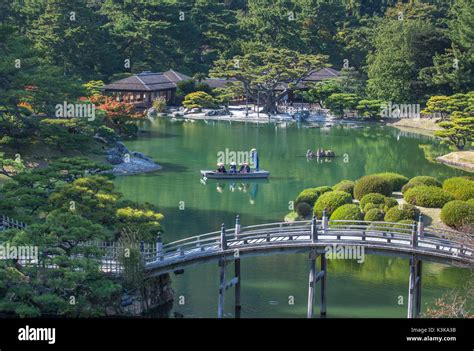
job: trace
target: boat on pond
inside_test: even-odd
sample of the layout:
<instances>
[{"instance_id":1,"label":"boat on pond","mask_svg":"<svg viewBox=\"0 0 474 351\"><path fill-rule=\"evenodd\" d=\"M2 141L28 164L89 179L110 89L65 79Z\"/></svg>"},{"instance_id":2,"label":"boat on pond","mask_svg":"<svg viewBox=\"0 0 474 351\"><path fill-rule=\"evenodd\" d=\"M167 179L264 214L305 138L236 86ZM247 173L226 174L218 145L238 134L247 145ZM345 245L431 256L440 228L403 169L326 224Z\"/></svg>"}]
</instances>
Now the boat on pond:
<instances>
[{"instance_id":1,"label":"boat on pond","mask_svg":"<svg viewBox=\"0 0 474 351\"><path fill-rule=\"evenodd\" d=\"M243 163L246 167L246 171L237 171L235 162L232 162L233 167L230 171L226 171L223 162L218 163L218 170L201 170L201 175L206 179L225 179L229 180L244 179L267 179L271 173L268 171L259 169L259 158L256 149L252 149L251 152L252 157L255 168L253 169L250 168L247 163Z\"/></svg>"},{"instance_id":2,"label":"boat on pond","mask_svg":"<svg viewBox=\"0 0 474 351\"><path fill-rule=\"evenodd\" d=\"M269 178L270 172L264 170L252 171L248 173L238 173L240 172L234 173L227 172L225 173L219 172L212 170L201 170L201 175L208 179L226 179L230 180L241 179L264 179Z\"/></svg>"}]
</instances>

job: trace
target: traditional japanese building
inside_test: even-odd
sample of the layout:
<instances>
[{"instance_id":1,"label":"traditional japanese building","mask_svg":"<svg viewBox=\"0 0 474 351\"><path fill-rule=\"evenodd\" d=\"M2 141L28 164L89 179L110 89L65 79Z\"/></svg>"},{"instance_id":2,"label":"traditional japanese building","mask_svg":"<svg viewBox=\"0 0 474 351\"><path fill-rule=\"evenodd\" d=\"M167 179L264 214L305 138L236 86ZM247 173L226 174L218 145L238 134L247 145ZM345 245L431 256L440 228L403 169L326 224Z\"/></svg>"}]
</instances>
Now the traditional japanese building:
<instances>
[{"instance_id":1,"label":"traditional japanese building","mask_svg":"<svg viewBox=\"0 0 474 351\"><path fill-rule=\"evenodd\" d=\"M165 72L154 73L147 71L113 82L104 86L104 92L115 97L117 101L133 103L140 107L150 107L155 99L159 97L164 97L169 105L175 102L177 83L180 81L189 80L193 78L173 70L169 70Z\"/></svg>"}]
</instances>

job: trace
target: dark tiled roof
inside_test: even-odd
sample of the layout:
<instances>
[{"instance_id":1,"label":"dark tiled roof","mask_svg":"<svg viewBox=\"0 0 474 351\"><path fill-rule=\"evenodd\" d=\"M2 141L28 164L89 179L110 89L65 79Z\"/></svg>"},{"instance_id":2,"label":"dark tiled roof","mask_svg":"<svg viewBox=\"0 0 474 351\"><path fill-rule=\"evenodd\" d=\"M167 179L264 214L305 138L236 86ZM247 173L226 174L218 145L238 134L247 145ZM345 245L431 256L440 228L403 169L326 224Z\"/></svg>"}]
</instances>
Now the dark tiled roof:
<instances>
[{"instance_id":1,"label":"dark tiled roof","mask_svg":"<svg viewBox=\"0 0 474 351\"><path fill-rule=\"evenodd\" d=\"M148 72L144 72L116 81L104 86L104 90L135 91L156 91L176 88L176 83L183 80L188 80L192 78L180 73L169 69L169 71L156 73Z\"/></svg>"},{"instance_id":2,"label":"dark tiled roof","mask_svg":"<svg viewBox=\"0 0 474 351\"><path fill-rule=\"evenodd\" d=\"M315 82L324 80L338 77L340 75L340 71L330 68L323 68L321 69L312 71L308 77L303 80L306 82Z\"/></svg>"},{"instance_id":3,"label":"dark tiled roof","mask_svg":"<svg viewBox=\"0 0 474 351\"><path fill-rule=\"evenodd\" d=\"M216 88L224 88L227 83L234 82L237 80L233 78L232 79L218 78L206 78L204 82L209 85L209 87L213 89Z\"/></svg>"},{"instance_id":4,"label":"dark tiled roof","mask_svg":"<svg viewBox=\"0 0 474 351\"><path fill-rule=\"evenodd\" d=\"M329 79L336 78L340 75L340 71L330 68L324 68L312 71L309 75L293 88L300 89L307 87L307 84L314 83ZM283 90L287 88L289 84L285 82L285 83L280 83L276 90Z\"/></svg>"}]
</instances>

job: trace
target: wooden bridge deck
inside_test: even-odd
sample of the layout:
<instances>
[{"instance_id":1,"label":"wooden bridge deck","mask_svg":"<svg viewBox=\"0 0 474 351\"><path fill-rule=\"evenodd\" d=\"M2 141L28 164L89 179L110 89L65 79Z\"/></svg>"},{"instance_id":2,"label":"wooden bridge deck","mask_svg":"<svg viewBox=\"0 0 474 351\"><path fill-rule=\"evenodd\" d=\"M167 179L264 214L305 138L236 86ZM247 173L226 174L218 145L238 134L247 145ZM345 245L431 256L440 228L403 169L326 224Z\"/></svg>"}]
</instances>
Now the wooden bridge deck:
<instances>
[{"instance_id":1,"label":"wooden bridge deck","mask_svg":"<svg viewBox=\"0 0 474 351\"><path fill-rule=\"evenodd\" d=\"M323 253L328 246L363 246L365 253L385 254L410 257L416 255L423 259L462 265L472 266L474 262L474 251L471 238L468 234L426 228L421 234L416 225L380 222L330 221L332 222L316 221L316 228L312 229L312 221L302 221L290 223L273 223L218 231L188 238L167 244L155 252L145 256L145 268L151 275L157 275L183 268L187 266L224 258L229 260L251 255L268 255L280 252L306 252L313 247L319 253Z\"/></svg>"}]
</instances>

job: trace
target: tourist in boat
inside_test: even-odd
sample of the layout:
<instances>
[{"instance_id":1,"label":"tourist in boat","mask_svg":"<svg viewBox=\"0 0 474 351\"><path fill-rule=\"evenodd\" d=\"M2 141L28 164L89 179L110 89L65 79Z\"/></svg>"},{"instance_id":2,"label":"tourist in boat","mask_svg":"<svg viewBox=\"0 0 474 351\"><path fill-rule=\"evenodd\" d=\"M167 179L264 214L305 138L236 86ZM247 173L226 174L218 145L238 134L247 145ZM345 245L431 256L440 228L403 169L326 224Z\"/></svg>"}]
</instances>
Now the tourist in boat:
<instances>
[{"instance_id":1,"label":"tourist in boat","mask_svg":"<svg viewBox=\"0 0 474 351\"><path fill-rule=\"evenodd\" d=\"M230 173L237 173L236 164L235 162L231 162L230 167Z\"/></svg>"},{"instance_id":2,"label":"tourist in boat","mask_svg":"<svg viewBox=\"0 0 474 351\"><path fill-rule=\"evenodd\" d=\"M244 163L240 163L239 173L245 173L245 167Z\"/></svg>"},{"instance_id":3,"label":"tourist in boat","mask_svg":"<svg viewBox=\"0 0 474 351\"><path fill-rule=\"evenodd\" d=\"M219 163L218 162L217 167L218 165L217 172L222 173L227 173L225 167L223 163Z\"/></svg>"},{"instance_id":4,"label":"tourist in boat","mask_svg":"<svg viewBox=\"0 0 474 351\"><path fill-rule=\"evenodd\" d=\"M250 167L247 163L243 164L245 165L245 173L250 173Z\"/></svg>"}]
</instances>

